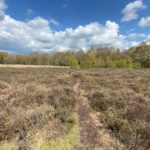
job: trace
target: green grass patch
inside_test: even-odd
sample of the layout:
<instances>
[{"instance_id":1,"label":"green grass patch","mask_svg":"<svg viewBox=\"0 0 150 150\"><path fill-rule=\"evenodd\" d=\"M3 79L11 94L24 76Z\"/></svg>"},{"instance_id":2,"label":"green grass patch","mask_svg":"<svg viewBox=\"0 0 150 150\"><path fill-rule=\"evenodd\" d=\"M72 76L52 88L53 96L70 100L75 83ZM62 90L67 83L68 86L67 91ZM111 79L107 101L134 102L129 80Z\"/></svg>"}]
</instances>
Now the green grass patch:
<instances>
[{"instance_id":1,"label":"green grass patch","mask_svg":"<svg viewBox=\"0 0 150 150\"><path fill-rule=\"evenodd\" d=\"M63 137L60 137L50 141L51 142L46 142L41 145L40 150L71 150L75 144L76 145L78 143L79 127L77 124L73 124L69 131L70 132ZM77 116L75 115L73 115L73 118L74 116L77 121Z\"/></svg>"},{"instance_id":2,"label":"green grass patch","mask_svg":"<svg viewBox=\"0 0 150 150\"><path fill-rule=\"evenodd\" d=\"M17 146L15 142L7 142L9 143L5 143L1 145L0 146L0 150L17 150Z\"/></svg>"}]
</instances>

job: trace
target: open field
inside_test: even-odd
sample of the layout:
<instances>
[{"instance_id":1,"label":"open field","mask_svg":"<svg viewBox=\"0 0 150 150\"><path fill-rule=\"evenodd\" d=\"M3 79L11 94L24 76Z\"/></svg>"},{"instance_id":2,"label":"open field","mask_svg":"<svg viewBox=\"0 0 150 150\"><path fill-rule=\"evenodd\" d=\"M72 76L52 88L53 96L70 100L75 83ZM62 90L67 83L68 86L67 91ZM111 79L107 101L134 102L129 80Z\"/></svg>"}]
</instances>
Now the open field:
<instances>
[{"instance_id":1,"label":"open field","mask_svg":"<svg viewBox=\"0 0 150 150\"><path fill-rule=\"evenodd\" d=\"M0 68L66 68L66 69L71 67L65 66L57 66L43 65L21 65L13 64L15 65L11 64L0 64Z\"/></svg>"},{"instance_id":2,"label":"open field","mask_svg":"<svg viewBox=\"0 0 150 150\"><path fill-rule=\"evenodd\" d=\"M14 68L10 67L0 67L0 150L112 150L146 150L150 149L150 69L84 69L54 68L41 67L37 68L33 67L29 68L18 66Z\"/></svg>"}]
</instances>

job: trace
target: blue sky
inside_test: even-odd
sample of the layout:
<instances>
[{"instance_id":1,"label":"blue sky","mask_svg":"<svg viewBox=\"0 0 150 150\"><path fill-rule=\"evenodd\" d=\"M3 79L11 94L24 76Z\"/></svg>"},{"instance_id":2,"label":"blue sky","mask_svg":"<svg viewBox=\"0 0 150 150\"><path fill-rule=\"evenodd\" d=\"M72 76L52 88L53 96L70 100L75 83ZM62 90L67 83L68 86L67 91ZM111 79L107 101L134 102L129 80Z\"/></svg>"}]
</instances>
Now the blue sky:
<instances>
[{"instance_id":1,"label":"blue sky","mask_svg":"<svg viewBox=\"0 0 150 150\"><path fill-rule=\"evenodd\" d=\"M150 43L150 13L149 9L150 5L150 0L0 0L0 51L7 51L13 53L29 53L35 51L40 51L49 52L53 51L76 50L81 49L86 50L91 47L97 47L104 46L117 47L121 49L126 49L131 46L135 46L144 41Z\"/></svg>"}]
</instances>

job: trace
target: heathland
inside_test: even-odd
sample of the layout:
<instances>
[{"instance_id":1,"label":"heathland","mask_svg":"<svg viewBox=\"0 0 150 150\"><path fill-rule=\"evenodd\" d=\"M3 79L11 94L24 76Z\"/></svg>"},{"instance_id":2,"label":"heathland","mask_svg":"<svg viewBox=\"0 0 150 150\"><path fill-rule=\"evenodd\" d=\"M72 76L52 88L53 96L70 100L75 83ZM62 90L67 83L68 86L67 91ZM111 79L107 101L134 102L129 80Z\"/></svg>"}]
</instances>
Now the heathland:
<instances>
[{"instance_id":1,"label":"heathland","mask_svg":"<svg viewBox=\"0 0 150 150\"><path fill-rule=\"evenodd\" d=\"M35 68L6 68L1 67L0 70L0 150L84 150L133 150L146 150L150 149L150 69L110 69L106 68L96 69L80 69L39 67Z\"/></svg>"}]
</instances>

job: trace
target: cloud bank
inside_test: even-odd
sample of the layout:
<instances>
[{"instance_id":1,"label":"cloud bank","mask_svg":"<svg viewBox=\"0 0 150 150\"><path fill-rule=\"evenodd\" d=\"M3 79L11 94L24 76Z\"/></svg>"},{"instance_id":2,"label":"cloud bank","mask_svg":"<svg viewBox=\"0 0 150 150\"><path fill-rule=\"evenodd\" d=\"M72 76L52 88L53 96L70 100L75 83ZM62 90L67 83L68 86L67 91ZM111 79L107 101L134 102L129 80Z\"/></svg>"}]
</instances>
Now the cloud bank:
<instances>
[{"instance_id":1,"label":"cloud bank","mask_svg":"<svg viewBox=\"0 0 150 150\"><path fill-rule=\"evenodd\" d=\"M114 22L109 21L108 20L104 26L99 24L98 22L94 22L84 26L78 26L78 27L74 29L72 28L68 28L63 31L56 32L51 29L49 21L41 17L37 17L31 20L24 22L16 20L12 18L8 15L5 15L4 19L0 21L0 48L3 49L11 51L25 50L38 51L47 51L45 52L54 51L62 51L70 49L76 50L77 49L81 49L85 50L93 46L122 46L117 42L123 40L122 36L118 34L119 30L119 25Z\"/></svg>"},{"instance_id":2,"label":"cloud bank","mask_svg":"<svg viewBox=\"0 0 150 150\"><path fill-rule=\"evenodd\" d=\"M73 50L77 50L81 49L86 50L92 47L98 47L102 46L115 47L122 49L128 48L128 47L137 45L139 42L127 40L129 38L119 33L119 25L115 22L109 20L103 25L97 22L92 22L86 25L80 25L75 28L67 28L63 31L56 31L51 28L51 23L56 24L54 25L59 25L59 23L53 19L49 20L43 18L39 16L29 20L25 21L20 21L13 18L4 12L7 8L7 6L3 0L0 0L0 12L1 16L0 25L0 50L4 50L13 53L21 53L26 51L29 52L33 52L38 51L47 52Z\"/></svg>"}]
</instances>

